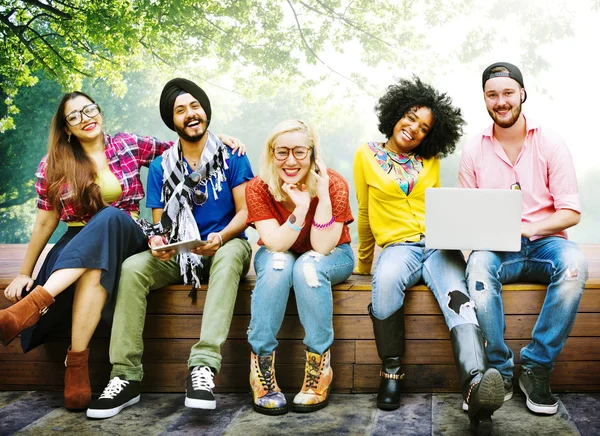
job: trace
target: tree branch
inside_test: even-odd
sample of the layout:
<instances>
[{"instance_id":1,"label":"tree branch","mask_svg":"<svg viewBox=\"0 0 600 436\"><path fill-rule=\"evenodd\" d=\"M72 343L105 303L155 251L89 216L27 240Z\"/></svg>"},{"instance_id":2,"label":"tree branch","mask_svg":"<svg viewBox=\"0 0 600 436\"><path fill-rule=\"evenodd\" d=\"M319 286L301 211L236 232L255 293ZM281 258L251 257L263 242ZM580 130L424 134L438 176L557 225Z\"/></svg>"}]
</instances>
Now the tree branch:
<instances>
[{"instance_id":1,"label":"tree branch","mask_svg":"<svg viewBox=\"0 0 600 436\"><path fill-rule=\"evenodd\" d=\"M24 37L22 33L17 26L15 26L4 16L0 15L0 22L4 23L22 43L34 58L44 66L50 73L56 77L58 77L57 72L52 69L45 61L31 46L28 40Z\"/></svg>"},{"instance_id":2,"label":"tree branch","mask_svg":"<svg viewBox=\"0 0 600 436\"><path fill-rule=\"evenodd\" d=\"M159 55L146 43L143 40L143 36L139 41L139 42L143 47L149 51L152 56L158 59L158 60L162 62L166 65L170 67L175 68L175 66L171 64L171 63L164 59Z\"/></svg>"},{"instance_id":3,"label":"tree branch","mask_svg":"<svg viewBox=\"0 0 600 436\"><path fill-rule=\"evenodd\" d=\"M349 27L358 31L362 33L375 40L376 40L395 50L398 49L386 41L375 35L365 30L360 26L354 23L348 19L336 12L328 6L322 2L317 0L317 3L327 12L329 17L339 20L345 24ZM322 12L316 9L302 1L299 1L302 5L316 13L321 14Z\"/></svg>"},{"instance_id":4,"label":"tree branch","mask_svg":"<svg viewBox=\"0 0 600 436\"><path fill-rule=\"evenodd\" d=\"M306 40L300 23L295 9L293 5L290 0L286 0L290 7L293 13L299 33L303 43L308 51L323 65L333 73L354 84L364 91L370 94L363 86L350 78L344 75L337 71L332 68L322 60L320 58L311 47Z\"/></svg>"},{"instance_id":5,"label":"tree branch","mask_svg":"<svg viewBox=\"0 0 600 436\"><path fill-rule=\"evenodd\" d=\"M69 3L66 3L62 1L56 0L54 0L54 3L57 3L65 7L70 8L76 10L82 10L82 8L76 7L73 5Z\"/></svg>"},{"instance_id":6,"label":"tree branch","mask_svg":"<svg viewBox=\"0 0 600 436\"><path fill-rule=\"evenodd\" d=\"M36 0L21 0L25 3L39 8L47 11L57 16L67 20L71 20L72 19L71 15L60 10L49 5Z\"/></svg>"},{"instance_id":7,"label":"tree branch","mask_svg":"<svg viewBox=\"0 0 600 436\"><path fill-rule=\"evenodd\" d=\"M63 64L67 65L75 71L82 75L88 77L92 77L92 74L82 71L74 67L72 62L71 62L66 59L41 35L37 31L33 29L29 28L29 30L36 35L42 41L44 45L48 47ZM61 38L65 38L61 35L57 35Z\"/></svg>"}]
</instances>

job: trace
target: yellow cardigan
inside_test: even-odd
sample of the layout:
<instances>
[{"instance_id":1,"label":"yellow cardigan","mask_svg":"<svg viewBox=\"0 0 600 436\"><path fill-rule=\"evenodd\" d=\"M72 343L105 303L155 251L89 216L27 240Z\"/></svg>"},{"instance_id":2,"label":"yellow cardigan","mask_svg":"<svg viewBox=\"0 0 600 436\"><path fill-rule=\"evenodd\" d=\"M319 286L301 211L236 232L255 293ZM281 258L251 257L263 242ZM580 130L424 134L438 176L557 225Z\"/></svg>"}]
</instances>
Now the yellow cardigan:
<instances>
[{"instance_id":1,"label":"yellow cardigan","mask_svg":"<svg viewBox=\"0 0 600 436\"><path fill-rule=\"evenodd\" d=\"M383 248L392 243L411 241L418 241L425 232L425 189L431 187L440 187L440 166L438 158L423 159L423 169L419 175L418 181L408 196L404 193L393 178L382 170L368 144L364 144L357 150L354 161L354 181L358 202L358 216L357 220L359 241L358 246L358 260L357 273L362 274L370 274L372 265L375 243Z\"/></svg>"}]
</instances>

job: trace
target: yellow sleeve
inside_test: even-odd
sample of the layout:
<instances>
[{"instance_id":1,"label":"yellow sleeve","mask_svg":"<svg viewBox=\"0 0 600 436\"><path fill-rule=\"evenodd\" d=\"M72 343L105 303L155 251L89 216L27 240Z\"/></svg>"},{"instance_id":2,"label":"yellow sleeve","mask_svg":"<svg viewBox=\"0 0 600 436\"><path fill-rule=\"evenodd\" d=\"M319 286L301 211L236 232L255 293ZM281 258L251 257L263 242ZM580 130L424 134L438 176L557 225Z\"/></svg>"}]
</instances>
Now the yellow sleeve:
<instances>
[{"instance_id":1,"label":"yellow sleeve","mask_svg":"<svg viewBox=\"0 0 600 436\"><path fill-rule=\"evenodd\" d=\"M358 262L356 270L357 274L370 274L374 256L375 240L369 224L368 203L369 188L364 175L364 164L363 160L366 156L361 146L355 155L353 171L355 188L358 202L358 214L357 221L359 242L358 240Z\"/></svg>"}]
</instances>

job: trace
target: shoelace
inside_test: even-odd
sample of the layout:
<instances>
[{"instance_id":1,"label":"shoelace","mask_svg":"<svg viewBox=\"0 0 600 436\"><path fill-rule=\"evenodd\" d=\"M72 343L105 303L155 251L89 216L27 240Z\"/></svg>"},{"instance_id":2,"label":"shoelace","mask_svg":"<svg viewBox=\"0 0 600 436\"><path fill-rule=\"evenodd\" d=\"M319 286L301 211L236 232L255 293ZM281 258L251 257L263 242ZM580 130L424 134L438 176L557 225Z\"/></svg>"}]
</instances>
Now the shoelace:
<instances>
[{"instance_id":1,"label":"shoelace","mask_svg":"<svg viewBox=\"0 0 600 436\"><path fill-rule=\"evenodd\" d=\"M320 377L319 367L320 365L316 360L316 359L313 355L307 362L309 365L309 369L307 373L307 378L306 387L316 389L318 385Z\"/></svg>"},{"instance_id":2,"label":"shoelace","mask_svg":"<svg viewBox=\"0 0 600 436\"><path fill-rule=\"evenodd\" d=\"M271 356L267 356L261 357L259 355L259 368L260 372L259 379L264 387L270 392L275 389L275 381L271 369L272 361Z\"/></svg>"},{"instance_id":3,"label":"shoelace","mask_svg":"<svg viewBox=\"0 0 600 436\"><path fill-rule=\"evenodd\" d=\"M103 392L99 399L114 399L123 389L123 388L129 384L129 382L125 380L121 380L118 376L109 381L109 383Z\"/></svg>"},{"instance_id":4,"label":"shoelace","mask_svg":"<svg viewBox=\"0 0 600 436\"><path fill-rule=\"evenodd\" d=\"M209 367L203 366L198 366L193 369L191 373L192 385L194 390L212 390L215 386L213 380L214 375L213 374Z\"/></svg>"},{"instance_id":5,"label":"shoelace","mask_svg":"<svg viewBox=\"0 0 600 436\"><path fill-rule=\"evenodd\" d=\"M551 397L552 395L550 388L549 381L549 374L544 372L535 372L529 368L528 373L531 377L530 378L534 386L534 390L542 393L546 397Z\"/></svg>"}]
</instances>

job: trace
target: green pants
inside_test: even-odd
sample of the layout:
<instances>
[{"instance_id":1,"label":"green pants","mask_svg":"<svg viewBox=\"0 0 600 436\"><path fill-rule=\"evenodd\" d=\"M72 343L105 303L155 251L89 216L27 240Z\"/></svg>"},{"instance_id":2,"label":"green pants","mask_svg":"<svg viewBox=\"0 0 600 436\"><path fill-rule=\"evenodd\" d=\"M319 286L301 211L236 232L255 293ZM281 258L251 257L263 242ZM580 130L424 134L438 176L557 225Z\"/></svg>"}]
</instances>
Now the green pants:
<instances>
[{"instance_id":1,"label":"green pants","mask_svg":"<svg viewBox=\"0 0 600 436\"><path fill-rule=\"evenodd\" d=\"M123 263L111 335L109 354L112 365L111 379L116 376L133 381L141 381L143 377L142 359L143 349L143 335L147 304L146 298L150 290L158 289L171 284L182 282L179 264L175 261L175 257L166 263L153 257L149 251L144 251L129 258ZM247 274L252 254L251 246L245 239L234 238L222 246L212 258L203 258L204 267L209 269L209 279L201 326L200 340L192 347L187 367L205 365L220 371L222 357L219 350L227 338L230 326L240 278Z\"/></svg>"}]
</instances>

